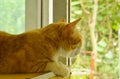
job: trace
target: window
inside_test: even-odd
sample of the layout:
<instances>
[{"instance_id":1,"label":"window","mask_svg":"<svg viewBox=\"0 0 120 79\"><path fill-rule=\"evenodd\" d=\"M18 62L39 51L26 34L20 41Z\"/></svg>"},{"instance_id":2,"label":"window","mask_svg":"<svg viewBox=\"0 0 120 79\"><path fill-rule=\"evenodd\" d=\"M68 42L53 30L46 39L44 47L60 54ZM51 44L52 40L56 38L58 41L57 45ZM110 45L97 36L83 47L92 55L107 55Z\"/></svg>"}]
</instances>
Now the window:
<instances>
[{"instance_id":1,"label":"window","mask_svg":"<svg viewBox=\"0 0 120 79\"><path fill-rule=\"evenodd\" d=\"M81 33L82 33L83 41L81 52L73 64L72 67L73 70L76 71L75 75L72 76L72 79L118 79L120 75L120 72L118 75L118 73L120 66L119 67L118 64L120 65L119 60L119 51L120 53L118 46L118 32L120 24L120 1L118 0L114 1L110 0L71 0L71 7L71 18L74 19L80 17L82 18L80 25ZM87 71L87 73L84 73L84 71ZM90 72L90 76L89 74Z\"/></svg>"},{"instance_id":2,"label":"window","mask_svg":"<svg viewBox=\"0 0 120 79\"><path fill-rule=\"evenodd\" d=\"M19 0L21 1L15 0L6 0L2 1L2 0L0 2L0 30L15 34L21 33L25 31L37 28L41 28L39 27L44 26L48 24L56 21L61 18L66 18L67 14L66 16L66 8L61 8L61 5L63 5L63 7L66 7L67 2L63 0L59 1L51 0ZM60 1L64 1L64 3L63 3ZM57 3L57 7L55 7L56 5ZM59 11L64 11L62 12ZM54 15L56 16L53 16Z\"/></svg>"},{"instance_id":3,"label":"window","mask_svg":"<svg viewBox=\"0 0 120 79\"><path fill-rule=\"evenodd\" d=\"M25 31L25 0L0 0L0 29L1 31L5 31L13 34L21 33Z\"/></svg>"}]
</instances>

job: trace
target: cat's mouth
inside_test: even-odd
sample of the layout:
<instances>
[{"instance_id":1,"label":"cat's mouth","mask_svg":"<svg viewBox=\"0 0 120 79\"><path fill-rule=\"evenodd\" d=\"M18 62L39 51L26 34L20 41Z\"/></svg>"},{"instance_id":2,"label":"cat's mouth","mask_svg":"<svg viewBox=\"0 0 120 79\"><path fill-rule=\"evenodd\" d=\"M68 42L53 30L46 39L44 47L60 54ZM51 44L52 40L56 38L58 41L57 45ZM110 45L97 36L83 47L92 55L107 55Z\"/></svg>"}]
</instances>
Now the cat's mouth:
<instances>
[{"instance_id":1,"label":"cat's mouth","mask_svg":"<svg viewBox=\"0 0 120 79\"><path fill-rule=\"evenodd\" d=\"M76 57L80 52L80 48L76 48L78 49L73 50L70 55L70 57Z\"/></svg>"}]
</instances>

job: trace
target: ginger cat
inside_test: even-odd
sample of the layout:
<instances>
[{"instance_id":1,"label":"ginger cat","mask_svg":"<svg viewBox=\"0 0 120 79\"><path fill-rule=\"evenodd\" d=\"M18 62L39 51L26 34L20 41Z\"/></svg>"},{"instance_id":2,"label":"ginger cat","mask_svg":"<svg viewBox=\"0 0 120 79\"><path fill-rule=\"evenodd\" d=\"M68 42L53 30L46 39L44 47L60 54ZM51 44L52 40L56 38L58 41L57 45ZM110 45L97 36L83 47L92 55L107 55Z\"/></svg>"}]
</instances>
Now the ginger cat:
<instances>
[{"instance_id":1,"label":"ginger cat","mask_svg":"<svg viewBox=\"0 0 120 79\"><path fill-rule=\"evenodd\" d=\"M4 32L0 32L0 74L21 73L40 73L45 71L51 71L55 73L57 75L64 77L68 75L69 74L69 70L67 66L58 61L58 57L61 56L68 57L77 55L78 52L81 46L82 42L81 36L79 30L76 29L76 25L79 21L81 19L78 19L68 24L65 22L61 21L47 25L47 26L41 29L38 29L20 34L16 35L9 34Z\"/></svg>"}]
</instances>

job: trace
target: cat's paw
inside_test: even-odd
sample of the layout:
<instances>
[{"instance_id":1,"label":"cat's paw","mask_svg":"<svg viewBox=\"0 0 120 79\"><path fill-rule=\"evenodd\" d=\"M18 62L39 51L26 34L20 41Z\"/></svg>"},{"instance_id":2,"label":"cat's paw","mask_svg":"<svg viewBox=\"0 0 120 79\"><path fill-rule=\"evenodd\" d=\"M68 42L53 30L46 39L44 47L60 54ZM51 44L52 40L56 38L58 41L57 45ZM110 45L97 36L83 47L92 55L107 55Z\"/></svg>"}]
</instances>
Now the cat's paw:
<instances>
[{"instance_id":1,"label":"cat's paw","mask_svg":"<svg viewBox=\"0 0 120 79\"><path fill-rule=\"evenodd\" d=\"M68 67L62 63L60 62L56 62L52 63L49 63L47 69L48 70L52 71L53 72L57 75L63 77L67 77L70 73L70 71Z\"/></svg>"},{"instance_id":2,"label":"cat's paw","mask_svg":"<svg viewBox=\"0 0 120 79\"><path fill-rule=\"evenodd\" d=\"M65 77L69 75L70 73L70 72L69 68L60 62L59 63L58 69L54 72L54 73L59 76Z\"/></svg>"}]
</instances>

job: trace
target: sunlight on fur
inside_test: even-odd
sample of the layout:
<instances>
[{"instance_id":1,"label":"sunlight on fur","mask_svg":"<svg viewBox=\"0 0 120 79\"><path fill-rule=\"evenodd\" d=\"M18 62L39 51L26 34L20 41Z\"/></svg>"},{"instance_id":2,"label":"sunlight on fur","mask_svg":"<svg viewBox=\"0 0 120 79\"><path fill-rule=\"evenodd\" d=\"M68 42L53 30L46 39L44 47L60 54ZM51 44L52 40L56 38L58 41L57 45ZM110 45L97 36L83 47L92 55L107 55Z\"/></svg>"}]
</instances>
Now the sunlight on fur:
<instances>
[{"instance_id":1,"label":"sunlight on fur","mask_svg":"<svg viewBox=\"0 0 120 79\"><path fill-rule=\"evenodd\" d=\"M59 61L58 62L58 57L60 56L69 57L74 56L78 54L81 46L82 44L82 40L80 32L76 28L76 24L81 20L79 19L68 24L62 20L61 20L58 22L50 24L45 27L41 29L38 29L23 33L18 35L14 35L3 32L0 32L0 74L17 73L39 73L51 71L55 73L55 74L63 77L67 76L70 72L68 67Z\"/></svg>"}]
</instances>

